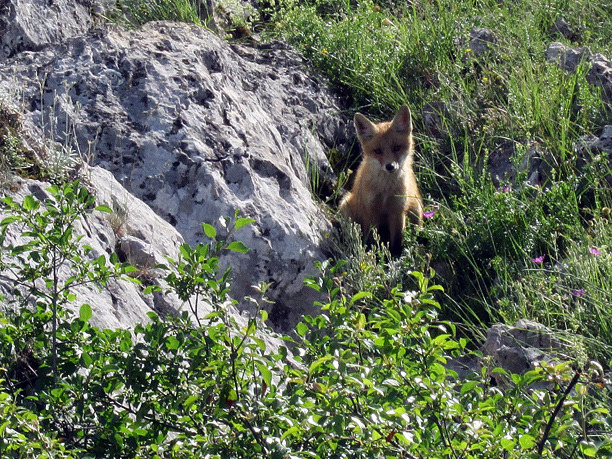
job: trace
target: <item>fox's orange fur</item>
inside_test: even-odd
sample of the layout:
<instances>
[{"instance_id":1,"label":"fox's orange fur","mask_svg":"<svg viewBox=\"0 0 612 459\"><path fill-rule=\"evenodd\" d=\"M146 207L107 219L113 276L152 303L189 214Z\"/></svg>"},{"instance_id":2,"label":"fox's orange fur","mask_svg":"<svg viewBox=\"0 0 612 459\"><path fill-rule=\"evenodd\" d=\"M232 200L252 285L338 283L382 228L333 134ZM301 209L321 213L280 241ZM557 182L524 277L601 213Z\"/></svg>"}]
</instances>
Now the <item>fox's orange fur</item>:
<instances>
[{"instance_id":1,"label":"fox's orange fur","mask_svg":"<svg viewBox=\"0 0 612 459\"><path fill-rule=\"evenodd\" d=\"M363 153L363 159L357 171L352 191L346 194L340 204L339 209L343 215L359 223L365 236L372 228L376 228L383 242L388 242L392 255L401 255L406 217L415 225L422 225L422 201L413 170L414 144L412 133L412 121L409 107L403 104L392 121L375 124L358 112L354 117L354 123Z\"/></svg>"}]
</instances>

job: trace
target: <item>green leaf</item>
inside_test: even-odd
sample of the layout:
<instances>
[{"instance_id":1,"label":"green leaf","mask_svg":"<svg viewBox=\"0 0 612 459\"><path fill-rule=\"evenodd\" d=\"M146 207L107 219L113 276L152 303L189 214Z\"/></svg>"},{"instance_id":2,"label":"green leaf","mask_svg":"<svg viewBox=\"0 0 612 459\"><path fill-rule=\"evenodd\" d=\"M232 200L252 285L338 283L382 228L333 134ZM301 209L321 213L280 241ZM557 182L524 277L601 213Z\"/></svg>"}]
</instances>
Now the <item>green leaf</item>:
<instances>
[{"instance_id":1,"label":"green leaf","mask_svg":"<svg viewBox=\"0 0 612 459\"><path fill-rule=\"evenodd\" d=\"M361 291L352 296L351 301L350 299L350 304L354 304L357 301L363 298L370 298L373 296L371 292L369 292Z\"/></svg>"},{"instance_id":2,"label":"green leaf","mask_svg":"<svg viewBox=\"0 0 612 459\"><path fill-rule=\"evenodd\" d=\"M15 216L9 216L5 218L0 222L0 226L7 226L12 223L19 221L19 217Z\"/></svg>"},{"instance_id":3,"label":"green leaf","mask_svg":"<svg viewBox=\"0 0 612 459\"><path fill-rule=\"evenodd\" d=\"M532 448L535 446L536 442L534 437L528 434L523 434L519 439L519 443L521 447L523 450Z\"/></svg>"},{"instance_id":4,"label":"green leaf","mask_svg":"<svg viewBox=\"0 0 612 459\"><path fill-rule=\"evenodd\" d=\"M308 371L309 374L313 374L315 370L319 368L322 364L328 361L333 359L333 356L329 355L326 355L316 360L312 363L311 364Z\"/></svg>"},{"instance_id":5,"label":"green leaf","mask_svg":"<svg viewBox=\"0 0 612 459\"><path fill-rule=\"evenodd\" d=\"M178 348L180 344L179 340L176 337L172 336L168 336L166 340L166 346L169 350L173 350L178 349Z\"/></svg>"},{"instance_id":6,"label":"green leaf","mask_svg":"<svg viewBox=\"0 0 612 459\"><path fill-rule=\"evenodd\" d=\"M113 213L112 209L109 206L105 205L100 205L96 207L95 206L95 210L97 210L103 212L109 213Z\"/></svg>"},{"instance_id":7,"label":"green leaf","mask_svg":"<svg viewBox=\"0 0 612 459\"><path fill-rule=\"evenodd\" d=\"M596 457L597 455L597 450L593 444L591 443L586 443L582 442L581 444L580 442L580 449L583 454L588 457Z\"/></svg>"},{"instance_id":8,"label":"green leaf","mask_svg":"<svg viewBox=\"0 0 612 459\"><path fill-rule=\"evenodd\" d=\"M237 219L234 225L234 227L236 230L242 228L242 227L255 222L255 220L250 218L241 218Z\"/></svg>"},{"instance_id":9,"label":"green leaf","mask_svg":"<svg viewBox=\"0 0 612 459\"><path fill-rule=\"evenodd\" d=\"M361 313L358 315L357 328L360 330L364 329L366 325L366 321L367 321L365 314Z\"/></svg>"},{"instance_id":10,"label":"green leaf","mask_svg":"<svg viewBox=\"0 0 612 459\"><path fill-rule=\"evenodd\" d=\"M0 199L0 202L2 202L6 205L10 207L18 207L18 206L12 197L8 196Z\"/></svg>"},{"instance_id":11,"label":"green leaf","mask_svg":"<svg viewBox=\"0 0 612 459\"><path fill-rule=\"evenodd\" d=\"M83 363L84 367L88 367L92 364L93 360L88 352L83 352L81 356Z\"/></svg>"},{"instance_id":12,"label":"green leaf","mask_svg":"<svg viewBox=\"0 0 612 459\"><path fill-rule=\"evenodd\" d=\"M281 441L285 439L287 437L294 434L300 430L299 426L295 426L295 425L285 431L281 436Z\"/></svg>"},{"instance_id":13,"label":"green leaf","mask_svg":"<svg viewBox=\"0 0 612 459\"><path fill-rule=\"evenodd\" d=\"M305 323L301 322L297 324L296 328L296 332L297 332L299 336L304 337L305 335L308 331L308 327Z\"/></svg>"},{"instance_id":14,"label":"green leaf","mask_svg":"<svg viewBox=\"0 0 612 459\"><path fill-rule=\"evenodd\" d=\"M30 211L38 209L40 203L37 201L35 199L32 195L29 195L24 198L23 204L23 208Z\"/></svg>"},{"instance_id":15,"label":"green leaf","mask_svg":"<svg viewBox=\"0 0 612 459\"><path fill-rule=\"evenodd\" d=\"M262 363L258 363L258 365L257 365L266 386L270 387L272 382L272 371L268 369L266 365Z\"/></svg>"},{"instance_id":16,"label":"green leaf","mask_svg":"<svg viewBox=\"0 0 612 459\"><path fill-rule=\"evenodd\" d=\"M205 223L202 224L204 232L206 236L212 239L215 239L217 234L216 230L212 225Z\"/></svg>"},{"instance_id":17,"label":"green leaf","mask_svg":"<svg viewBox=\"0 0 612 459\"><path fill-rule=\"evenodd\" d=\"M184 405L185 409L189 410L188 409L199 399L199 396L193 395L191 395L185 400Z\"/></svg>"},{"instance_id":18,"label":"green leaf","mask_svg":"<svg viewBox=\"0 0 612 459\"><path fill-rule=\"evenodd\" d=\"M469 392L475 388L480 383L477 381L467 381L461 388L461 392L460 390L461 395L465 394L465 393Z\"/></svg>"},{"instance_id":19,"label":"green leaf","mask_svg":"<svg viewBox=\"0 0 612 459\"><path fill-rule=\"evenodd\" d=\"M156 292L162 291L161 287L157 285L151 285L144 288L143 294L146 295Z\"/></svg>"},{"instance_id":20,"label":"green leaf","mask_svg":"<svg viewBox=\"0 0 612 459\"><path fill-rule=\"evenodd\" d=\"M79 319L84 322L88 322L92 317L92 311L91 306L87 304L83 304L80 308L79 313Z\"/></svg>"},{"instance_id":21,"label":"green leaf","mask_svg":"<svg viewBox=\"0 0 612 459\"><path fill-rule=\"evenodd\" d=\"M512 452L514 449L516 443L514 440L506 438L502 438L500 442L501 446L507 451Z\"/></svg>"},{"instance_id":22,"label":"green leaf","mask_svg":"<svg viewBox=\"0 0 612 459\"><path fill-rule=\"evenodd\" d=\"M234 241L227 246L227 249L230 250L241 253L245 253L249 251L250 249L243 244L242 242L238 241Z\"/></svg>"}]
</instances>

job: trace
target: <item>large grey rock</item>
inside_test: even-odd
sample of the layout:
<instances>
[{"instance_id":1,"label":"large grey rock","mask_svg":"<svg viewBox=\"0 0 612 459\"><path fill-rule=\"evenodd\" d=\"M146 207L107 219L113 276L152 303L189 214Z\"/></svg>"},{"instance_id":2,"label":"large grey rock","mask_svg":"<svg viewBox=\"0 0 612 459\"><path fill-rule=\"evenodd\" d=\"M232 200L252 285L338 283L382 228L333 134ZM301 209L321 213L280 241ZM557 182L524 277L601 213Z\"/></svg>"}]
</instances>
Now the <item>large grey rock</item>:
<instances>
[{"instance_id":1,"label":"large grey rock","mask_svg":"<svg viewBox=\"0 0 612 459\"><path fill-rule=\"evenodd\" d=\"M497 42L497 38L494 32L490 29L482 27L478 27L471 30L470 31L469 43L468 43L470 51L476 56L481 56L485 54L490 51L492 46Z\"/></svg>"},{"instance_id":2,"label":"large grey rock","mask_svg":"<svg viewBox=\"0 0 612 459\"><path fill-rule=\"evenodd\" d=\"M50 43L59 43L73 37L82 35L97 21L101 20L99 16L111 6L113 0L1 0L0 5L0 60L7 58L25 50L37 50Z\"/></svg>"},{"instance_id":3,"label":"large grey rock","mask_svg":"<svg viewBox=\"0 0 612 459\"><path fill-rule=\"evenodd\" d=\"M607 103L612 103L612 64L608 58L601 54L595 54L591 60L591 67L586 77L588 82L598 87L602 88L604 99Z\"/></svg>"},{"instance_id":4,"label":"large grey rock","mask_svg":"<svg viewBox=\"0 0 612 459\"><path fill-rule=\"evenodd\" d=\"M164 254L175 257L182 239L174 228L155 214L148 206L127 192L110 173L100 168L89 169L85 178L96 197L97 203L128 209L121 221L121 232L112 220L113 215L97 211L90 212L75 224L75 235L82 237L80 244L91 247L90 259L95 259L102 255L108 256L127 242L140 248L132 253L127 253L126 258L140 270L138 276L146 270L149 282L164 285L163 272L154 269L155 263L165 261ZM141 287L129 281L114 279L101 289L94 285L73 286L72 291L78 296L72 307L77 308L84 303L91 304L93 311L92 324L104 328L124 328L148 321L147 312L153 311L164 314L174 314L184 306L176 295L143 295ZM30 193L42 201L51 196L46 190L50 184L28 179L16 179L10 189L1 190L0 195L9 195L19 203ZM17 280L10 271L0 272L0 289L7 301L13 300L12 292ZM6 243L19 244L25 241L20 228L13 225L9 227ZM65 280L70 274L65 269L61 277ZM5 217L0 211L0 219Z\"/></svg>"},{"instance_id":5,"label":"large grey rock","mask_svg":"<svg viewBox=\"0 0 612 459\"><path fill-rule=\"evenodd\" d=\"M561 68L569 72L575 72L579 64L590 61L592 54L590 49L585 47L572 48L560 42L552 42L545 52L546 59L550 62L557 64Z\"/></svg>"},{"instance_id":6,"label":"large grey rock","mask_svg":"<svg viewBox=\"0 0 612 459\"><path fill-rule=\"evenodd\" d=\"M591 135L585 137L581 139L577 147L578 152L583 156L587 156L591 157L603 153L607 154L608 158L612 160L612 125L608 125L603 127L602 131L599 137Z\"/></svg>"},{"instance_id":7,"label":"large grey rock","mask_svg":"<svg viewBox=\"0 0 612 459\"><path fill-rule=\"evenodd\" d=\"M198 26L174 23L151 23L136 31L117 30L101 31L35 52L24 52L0 66L0 90L13 91L17 85L24 106L26 122L113 173L122 184L178 230L187 243L194 244L204 239L201 222L218 223L221 217L233 215L236 209L257 222L241 232L241 238L251 250L247 255L226 254L221 263L233 268L233 296L239 300L253 293L252 285L262 281L271 283L270 296L275 303L269 316L281 328L288 329L305 313L312 313L315 293L302 285L305 277L314 273L313 262L324 257L318 243L331 226L310 195L307 168L319 170L322 177L330 174L325 149L349 140L350 125L333 97L326 91L323 84L310 74L306 63L293 51L278 43L255 48L229 45Z\"/></svg>"},{"instance_id":8,"label":"large grey rock","mask_svg":"<svg viewBox=\"0 0 612 459\"><path fill-rule=\"evenodd\" d=\"M111 173L97 166L81 171L81 180L95 196L97 205L104 204L114 209L113 214L93 210L87 213L72 226L80 244L90 247L89 259L93 260L102 255L118 254L121 260L128 262L138 270L130 275L141 281L141 286L125 278L112 278L103 286L91 284L73 285L70 292L76 295L75 300L66 305L73 315L77 314L82 304L89 304L92 308L91 324L100 328L132 328L136 325L149 322L148 312L155 312L162 317L187 312L195 321L194 310L173 293L163 278L169 271L155 267L159 263L169 265L167 256L177 260L182 237L171 225L160 218L144 203L133 196L116 181ZM15 177L10 187L0 187L0 197L9 196L21 203L26 195L33 195L42 202L49 197L49 183ZM18 280L10 270L0 271L0 311L24 306L14 293ZM275 353L285 342L269 329L257 329L257 336L264 341L268 349ZM18 226L10 225L5 244L22 244L27 240ZM197 301L197 314L201 318L213 311L213 305L204 298L192 297L192 306ZM248 321L231 304L226 303L227 312L235 319L239 327L247 327ZM160 292L144 295L145 285L158 285L163 288ZM74 272L63 266L59 276L61 284ZM2 262L8 262L7 253L2 253ZM0 209L0 221L5 216ZM37 288L45 289L41 282Z\"/></svg>"},{"instance_id":9,"label":"large grey rock","mask_svg":"<svg viewBox=\"0 0 612 459\"><path fill-rule=\"evenodd\" d=\"M492 360L491 368L499 367L513 374L521 374L534 369L542 362L554 363L569 359L564 352L567 346L554 336L552 331L539 323L524 319L520 319L512 326L500 324L492 326L487 332L487 338L482 348L483 356L488 357ZM492 374L498 385L506 384L504 377L497 373Z\"/></svg>"},{"instance_id":10,"label":"large grey rock","mask_svg":"<svg viewBox=\"0 0 612 459\"><path fill-rule=\"evenodd\" d=\"M546 181L549 177L549 171L550 167L543 158L542 152L535 146L517 148L517 145L508 143L497 146L491 153L489 157L488 167L488 171L494 184L498 187L507 184L514 184L521 173L524 174L525 178L524 182L530 185L537 185Z\"/></svg>"},{"instance_id":11,"label":"large grey rock","mask_svg":"<svg viewBox=\"0 0 612 459\"><path fill-rule=\"evenodd\" d=\"M482 356L469 354L448 360L447 367L458 373L459 380L466 378L471 374L482 374L483 367L488 368L491 379L499 386L506 386L512 383L506 376L498 372L491 371L496 368L500 368L511 374L523 374L538 367L543 363L552 364L570 360L569 342L560 340L554 332L543 325L527 319L519 319L513 326L498 324L491 326L487 331L486 340L480 348ZM537 384L541 387L546 387L547 383Z\"/></svg>"}]
</instances>

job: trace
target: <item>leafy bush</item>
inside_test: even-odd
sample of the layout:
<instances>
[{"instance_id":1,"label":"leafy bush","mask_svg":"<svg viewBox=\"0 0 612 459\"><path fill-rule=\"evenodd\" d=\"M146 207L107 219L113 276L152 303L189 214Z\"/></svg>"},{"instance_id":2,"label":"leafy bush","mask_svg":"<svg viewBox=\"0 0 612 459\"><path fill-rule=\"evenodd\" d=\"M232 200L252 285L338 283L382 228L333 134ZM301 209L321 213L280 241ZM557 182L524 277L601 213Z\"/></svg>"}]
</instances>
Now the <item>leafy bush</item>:
<instances>
[{"instance_id":1,"label":"leafy bush","mask_svg":"<svg viewBox=\"0 0 612 459\"><path fill-rule=\"evenodd\" d=\"M76 448L69 452L61 442L52 434L41 429L39 416L33 412L16 403L11 395L3 389L0 392L0 451L4 457L39 457L72 458L80 452ZM5 381L0 380L0 384L4 387Z\"/></svg>"},{"instance_id":2,"label":"leafy bush","mask_svg":"<svg viewBox=\"0 0 612 459\"><path fill-rule=\"evenodd\" d=\"M216 259L222 250L246 250L242 244L219 239L212 225L203 226L211 242L191 248L183 245L181 258L166 265L168 284L186 299L206 301L212 309L207 315L195 304L177 317L160 317L150 312L149 321L130 330L101 330L87 324L93 310L84 305L76 318L57 303L57 330L50 329L52 298L40 292L35 310L21 308L0 323L0 364L4 374L0 404L41 426L42 441L59 453L107 457L462 457L592 456L612 453L611 421L607 408L609 388L592 379L600 369L573 370L569 365L544 366L522 376L507 375L507 388L491 386L490 375L501 370L487 367L461 381L449 366L450 359L466 352L466 340L456 339L453 325L439 320L440 306L432 295L441 290L420 273L412 273L416 291L393 287L383 298L363 290L347 297L342 288L343 264L321 263L322 276L308 280L326 299L320 316L308 317L296 329L297 334L273 351L262 336L276 336L265 326L266 312L239 325L230 312L234 302L227 294L228 272L219 275ZM11 265L12 272L33 290L29 273L39 271L51 257L53 248L43 244L46 234L29 230L27 249ZM85 259L72 258L68 269L90 280L108 272L107 260L90 263ZM25 452L23 437L3 429L2 453ZM77 183L51 192L56 202L64 202L63 193L89 204L89 196ZM24 216L12 200L5 200L10 214L1 222L4 230ZM59 232L58 247L83 250L73 232ZM53 198L44 212L61 229L65 207L53 207ZM54 357L47 340L57 332L56 379L48 377ZM16 355L29 358L29 386L24 384ZM43 209L28 196L25 214ZM88 211L87 206L75 209L73 223ZM234 230L249 223L248 219L233 219ZM2 245L3 255L15 252L16 247ZM19 424L32 437L37 431ZM42 443L29 444L35 451ZM118 272L130 271L125 265Z\"/></svg>"}]
</instances>

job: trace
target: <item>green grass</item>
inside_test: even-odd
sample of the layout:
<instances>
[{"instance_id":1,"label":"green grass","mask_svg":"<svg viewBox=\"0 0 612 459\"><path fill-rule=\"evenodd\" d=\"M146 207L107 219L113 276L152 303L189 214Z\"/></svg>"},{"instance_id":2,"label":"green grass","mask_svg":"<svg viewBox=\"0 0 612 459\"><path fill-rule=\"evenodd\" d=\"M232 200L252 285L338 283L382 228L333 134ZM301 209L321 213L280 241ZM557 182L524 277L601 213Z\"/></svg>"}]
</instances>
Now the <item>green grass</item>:
<instances>
[{"instance_id":1,"label":"green grass","mask_svg":"<svg viewBox=\"0 0 612 459\"><path fill-rule=\"evenodd\" d=\"M191 23L203 25L201 11L201 3L195 0L124 0L116 3L116 14L112 19L125 25L136 27L148 22L164 20Z\"/></svg>"},{"instance_id":2,"label":"green grass","mask_svg":"<svg viewBox=\"0 0 612 459\"><path fill-rule=\"evenodd\" d=\"M407 277L391 273L434 267L445 289L445 314L471 329L472 334L479 335L489 323L499 320L511 322L521 317L536 319L562 332L569 331L580 333L590 354L608 363L612 358L612 329L604 318L612 316L612 286L605 276L608 256L583 256L588 247L612 247L606 208L612 205L609 181L610 168L603 154L580 159L575 147L585 135L598 134L604 124L611 122L599 89L587 83L588 63L583 63L573 75L546 61L545 50L555 40L573 47L588 46L592 51L612 55L612 6L607 1L470 1L462 2L438 1L414 2L414 6L396 6L396 2L348 1L284 1L274 17L270 33L287 39L329 77L338 90L350 97L354 109L382 119L389 119L401 103L408 103L413 111L418 150L417 173L428 209L438 209L421 233L408 235L406 257L387 266L378 257L367 257L353 243L336 252L353 260L346 266L347 280L363 289L369 276L388 271L393 282L403 283ZM490 155L500 148L513 149L517 176L495 184L486 170ZM546 164L541 182L527 184L527 172L519 168L529 150L537 150ZM478 55L469 46L470 31L477 27L489 27L496 36L485 53ZM557 18L565 18L574 32L573 43L552 29ZM423 112L437 112L437 123L426 123ZM545 255L543 265L531 261ZM571 294L584 288L584 295Z\"/></svg>"}]
</instances>

